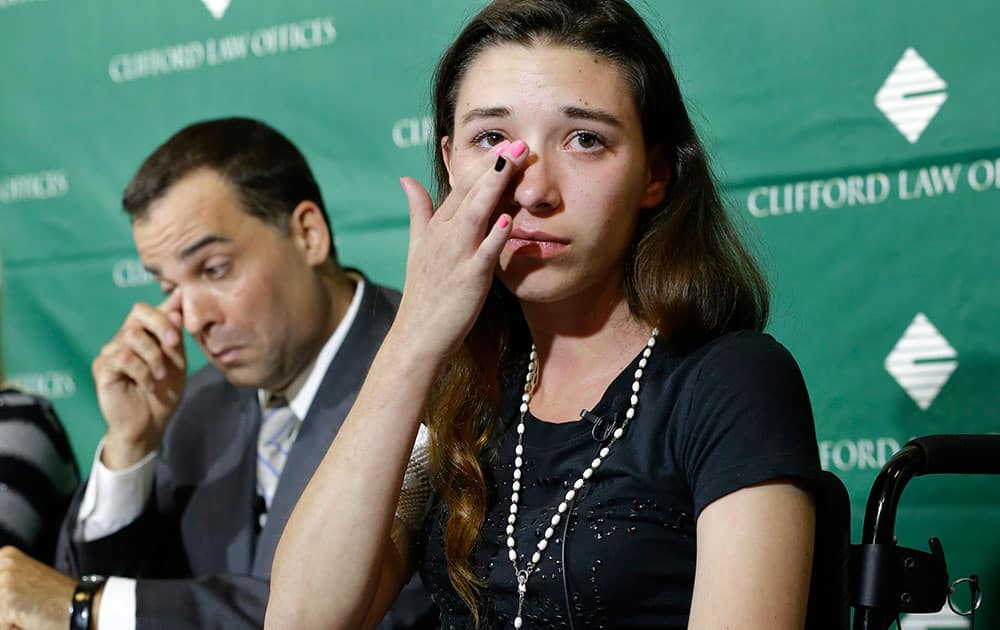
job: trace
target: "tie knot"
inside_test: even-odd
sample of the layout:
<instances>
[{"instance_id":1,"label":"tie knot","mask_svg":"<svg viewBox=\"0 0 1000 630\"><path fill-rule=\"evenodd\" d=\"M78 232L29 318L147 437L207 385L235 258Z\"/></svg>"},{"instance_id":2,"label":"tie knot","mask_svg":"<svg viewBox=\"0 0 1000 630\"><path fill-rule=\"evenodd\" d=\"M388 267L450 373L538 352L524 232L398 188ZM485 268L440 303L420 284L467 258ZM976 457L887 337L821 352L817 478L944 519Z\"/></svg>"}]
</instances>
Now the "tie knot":
<instances>
[{"instance_id":1,"label":"tie knot","mask_svg":"<svg viewBox=\"0 0 1000 630\"><path fill-rule=\"evenodd\" d=\"M289 402L282 393L271 393L268 397L264 407L265 411L289 406Z\"/></svg>"},{"instance_id":2,"label":"tie knot","mask_svg":"<svg viewBox=\"0 0 1000 630\"><path fill-rule=\"evenodd\" d=\"M265 507L269 509L281 474L292 446L297 435L300 422L284 396L279 394L271 394L264 405L258 437L257 454L257 478L258 492L264 499ZM262 514L260 522L262 527L265 518Z\"/></svg>"}]
</instances>

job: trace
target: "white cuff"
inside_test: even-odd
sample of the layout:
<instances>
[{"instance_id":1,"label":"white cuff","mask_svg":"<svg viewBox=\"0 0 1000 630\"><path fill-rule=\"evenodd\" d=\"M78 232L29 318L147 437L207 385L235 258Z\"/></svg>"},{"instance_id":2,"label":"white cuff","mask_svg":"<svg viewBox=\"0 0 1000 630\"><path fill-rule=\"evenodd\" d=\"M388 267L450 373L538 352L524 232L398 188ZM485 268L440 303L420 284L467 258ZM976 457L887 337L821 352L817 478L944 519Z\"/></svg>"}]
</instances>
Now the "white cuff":
<instances>
[{"instance_id":1,"label":"white cuff","mask_svg":"<svg viewBox=\"0 0 1000 630\"><path fill-rule=\"evenodd\" d=\"M118 471L111 471L100 462L104 443L103 438L97 448L90 476L77 518L77 524L74 539L79 542L89 542L112 534L131 523L141 514L152 491L158 453L152 452L131 467Z\"/></svg>"},{"instance_id":2,"label":"white cuff","mask_svg":"<svg viewBox=\"0 0 1000 630\"><path fill-rule=\"evenodd\" d=\"M101 628L117 630L135 630L136 624L136 580L128 578L110 577L104 585L100 607L98 613Z\"/></svg>"},{"instance_id":3,"label":"white cuff","mask_svg":"<svg viewBox=\"0 0 1000 630\"><path fill-rule=\"evenodd\" d=\"M421 424L405 471L395 515L406 524L411 533L416 531L420 528L428 506L432 490L429 469L429 432L426 426Z\"/></svg>"}]
</instances>

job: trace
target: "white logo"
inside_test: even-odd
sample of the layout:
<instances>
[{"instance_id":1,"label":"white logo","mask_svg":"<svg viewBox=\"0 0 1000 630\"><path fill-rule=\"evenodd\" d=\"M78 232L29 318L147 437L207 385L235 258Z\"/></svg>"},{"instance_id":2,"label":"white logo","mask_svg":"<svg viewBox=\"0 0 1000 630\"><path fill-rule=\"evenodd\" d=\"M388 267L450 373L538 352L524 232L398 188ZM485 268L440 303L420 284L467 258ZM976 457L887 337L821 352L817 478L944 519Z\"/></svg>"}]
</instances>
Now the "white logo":
<instances>
[{"instance_id":1,"label":"white logo","mask_svg":"<svg viewBox=\"0 0 1000 630\"><path fill-rule=\"evenodd\" d=\"M227 10L232 0L202 0L203 3L216 19L217 20L222 18Z\"/></svg>"},{"instance_id":2,"label":"white logo","mask_svg":"<svg viewBox=\"0 0 1000 630\"><path fill-rule=\"evenodd\" d=\"M332 16L301 20L297 22L263 27L251 32L247 31L199 40L189 41L141 51L116 55L108 63L108 75L113 82L120 83L149 78L179 72L197 70L205 66L214 66L242 61L255 57L263 57L331 45L337 40L337 33Z\"/></svg>"},{"instance_id":3,"label":"white logo","mask_svg":"<svg viewBox=\"0 0 1000 630\"><path fill-rule=\"evenodd\" d=\"M823 470L836 470L840 471L859 470L880 470L891 457L901 449L899 442L889 437L879 437L872 439L865 438L854 440L850 439L830 440L822 440L818 442L821 466Z\"/></svg>"},{"instance_id":4,"label":"white logo","mask_svg":"<svg viewBox=\"0 0 1000 630\"><path fill-rule=\"evenodd\" d=\"M392 136L395 146L402 149L425 145L430 143L433 139L434 131L433 119L429 116L398 119L394 124L392 130Z\"/></svg>"},{"instance_id":5,"label":"white logo","mask_svg":"<svg viewBox=\"0 0 1000 630\"><path fill-rule=\"evenodd\" d=\"M918 313L885 360L885 368L923 411L929 408L958 365L956 360L957 353L923 313Z\"/></svg>"},{"instance_id":6,"label":"white logo","mask_svg":"<svg viewBox=\"0 0 1000 630\"><path fill-rule=\"evenodd\" d=\"M112 267L112 282L119 288L127 288L141 286L155 283L156 279L144 267L140 259L123 259L115 262Z\"/></svg>"},{"instance_id":7,"label":"white logo","mask_svg":"<svg viewBox=\"0 0 1000 630\"><path fill-rule=\"evenodd\" d=\"M902 624L900 627L910 630L959 630L971 627L968 619L958 615L949 609L947 602L938 613L926 614L908 614L903 616L901 620Z\"/></svg>"},{"instance_id":8,"label":"white logo","mask_svg":"<svg viewBox=\"0 0 1000 630\"><path fill-rule=\"evenodd\" d=\"M67 195L69 189L69 184L65 170L50 171L15 175L8 177L0 178L0 205L22 201L41 200Z\"/></svg>"},{"instance_id":9,"label":"white logo","mask_svg":"<svg viewBox=\"0 0 1000 630\"><path fill-rule=\"evenodd\" d=\"M77 390L76 384L72 373L68 371L47 371L35 373L24 373L11 375L10 380L19 387L30 392L38 394L51 399L57 399L68 398L74 395Z\"/></svg>"},{"instance_id":10,"label":"white logo","mask_svg":"<svg viewBox=\"0 0 1000 630\"><path fill-rule=\"evenodd\" d=\"M3 9L22 4L25 4L38 1L39 0L0 0L0 9Z\"/></svg>"},{"instance_id":11,"label":"white logo","mask_svg":"<svg viewBox=\"0 0 1000 630\"><path fill-rule=\"evenodd\" d=\"M904 53L875 96L875 104L907 139L911 143L915 143L936 115L949 95L944 91L948 85L911 46Z\"/></svg>"}]
</instances>

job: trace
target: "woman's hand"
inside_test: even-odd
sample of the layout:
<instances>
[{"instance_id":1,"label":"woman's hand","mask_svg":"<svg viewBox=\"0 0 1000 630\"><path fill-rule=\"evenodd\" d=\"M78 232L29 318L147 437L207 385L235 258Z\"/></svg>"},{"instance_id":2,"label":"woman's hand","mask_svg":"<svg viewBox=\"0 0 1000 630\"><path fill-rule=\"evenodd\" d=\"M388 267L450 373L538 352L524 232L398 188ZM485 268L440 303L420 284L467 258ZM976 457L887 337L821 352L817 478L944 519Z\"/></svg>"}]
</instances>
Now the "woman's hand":
<instances>
[{"instance_id":1,"label":"woman's hand","mask_svg":"<svg viewBox=\"0 0 1000 630\"><path fill-rule=\"evenodd\" d=\"M500 254L511 231L512 217L506 213L496 216L496 209L512 178L524 165L529 153L523 142L505 142L483 158L481 166L468 169L440 207L435 212L429 194L415 179L401 179L410 207L410 239L403 297L393 329L407 340L407 345L434 364L443 361L458 349L471 328L485 301Z\"/></svg>"}]
</instances>

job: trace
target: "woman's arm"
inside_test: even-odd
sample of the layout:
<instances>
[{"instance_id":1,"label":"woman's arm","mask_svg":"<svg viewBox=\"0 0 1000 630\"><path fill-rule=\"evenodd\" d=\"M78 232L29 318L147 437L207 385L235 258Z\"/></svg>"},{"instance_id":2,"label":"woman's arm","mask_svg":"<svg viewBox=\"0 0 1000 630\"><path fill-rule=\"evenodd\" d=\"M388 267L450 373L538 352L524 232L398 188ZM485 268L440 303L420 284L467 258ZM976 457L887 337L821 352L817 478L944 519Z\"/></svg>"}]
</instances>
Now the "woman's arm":
<instances>
[{"instance_id":1,"label":"woman's arm","mask_svg":"<svg viewBox=\"0 0 1000 630\"><path fill-rule=\"evenodd\" d=\"M778 480L747 487L722 497L705 507L697 521L697 564L689 630L802 630L805 621L813 553L815 510L813 500L808 492L793 483Z\"/></svg>"},{"instance_id":2,"label":"woman's arm","mask_svg":"<svg viewBox=\"0 0 1000 630\"><path fill-rule=\"evenodd\" d=\"M357 401L291 515L275 553L266 621L267 628L358 628L376 624L408 577L407 538L404 526L393 516L405 467L418 428L421 409L429 391L432 374L407 360L407 353L398 351L397 342L390 333L375 359Z\"/></svg>"},{"instance_id":3,"label":"woman's arm","mask_svg":"<svg viewBox=\"0 0 1000 630\"><path fill-rule=\"evenodd\" d=\"M435 378L447 359L460 347L484 303L499 256L512 227L510 215L491 216L512 175L528 159L526 151L497 165L496 155L484 156L481 169L468 173L436 212L427 192L415 180L402 180L410 204L411 226L406 283L397 317L373 362L352 409L292 513L275 553L266 626L270 628L357 628L376 623L391 602L407 575L406 539L393 519L405 468Z\"/></svg>"}]
</instances>

